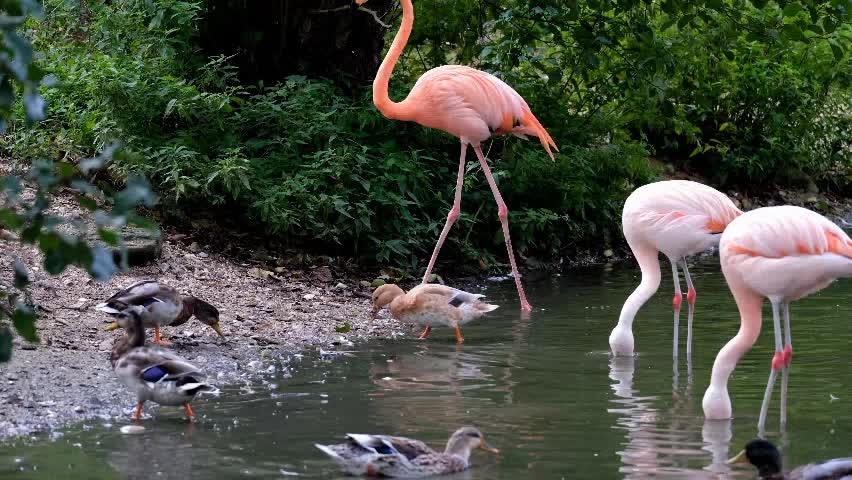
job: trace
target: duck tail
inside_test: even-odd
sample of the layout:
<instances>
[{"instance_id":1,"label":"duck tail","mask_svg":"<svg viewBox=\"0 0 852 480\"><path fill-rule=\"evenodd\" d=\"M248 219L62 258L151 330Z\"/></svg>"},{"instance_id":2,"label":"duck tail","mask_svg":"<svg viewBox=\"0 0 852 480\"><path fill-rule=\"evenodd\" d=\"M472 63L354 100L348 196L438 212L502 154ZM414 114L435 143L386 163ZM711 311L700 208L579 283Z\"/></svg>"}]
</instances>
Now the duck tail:
<instances>
[{"instance_id":1,"label":"duck tail","mask_svg":"<svg viewBox=\"0 0 852 480\"><path fill-rule=\"evenodd\" d=\"M111 315L116 315L120 313L121 313L121 311L111 306L107 303L103 303L96 305L94 308L99 311L110 314Z\"/></svg>"},{"instance_id":2,"label":"duck tail","mask_svg":"<svg viewBox=\"0 0 852 480\"><path fill-rule=\"evenodd\" d=\"M475 308L480 312L485 313L487 313L495 310L500 307L498 305L490 304L482 302L479 302L475 304Z\"/></svg>"}]
</instances>

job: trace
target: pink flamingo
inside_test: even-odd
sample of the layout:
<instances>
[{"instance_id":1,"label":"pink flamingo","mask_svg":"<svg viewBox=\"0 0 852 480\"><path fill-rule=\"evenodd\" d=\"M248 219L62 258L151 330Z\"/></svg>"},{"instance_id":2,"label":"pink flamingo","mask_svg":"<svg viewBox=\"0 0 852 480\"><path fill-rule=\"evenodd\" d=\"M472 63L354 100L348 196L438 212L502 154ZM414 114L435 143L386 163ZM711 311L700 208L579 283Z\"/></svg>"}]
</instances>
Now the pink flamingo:
<instances>
[{"instance_id":1,"label":"pink flamingo","mask_svg":"<svg viewBox=\"0 0 852 480\"><path fill-rule=\"evenodd\" d=\"M423 277L423 284L428 281L437 257L450 229L459 215L467 145L472 146L479 160L495 199L513 274L519 295L522 310L529 311L533 308L527 301L516 265L507 221L508 211L481 150L480 143L496 135L513 134L522 138L526 135L536 136L552 159L551 147L558 152L555 143L533 114L524 99L514 90L495 76L466 66L446 65L431 69L421 76L407 97L398 104L389 98L388 85L392 71L411 34L414 20L414 9L411 0L401 0L403 12L402 23L373 83L373 101L380 112L390 119L416 122L427 127L439 129L458 137L462 143L454 202ZM359 6L369 0L355 0Z\"/></svg>"},{"instance_id":2,"label":"pink flamingo","mask_svg":"<svg viewBox=\"0 0 852 480\"><path fill-rule=\"evenodd\" d=\"M687 268L686 256L698 253L717 243L722 232L730 222L742 213L725 194L705 185L687 180L673 180L653 183L637 188L625 202L622 219L624 235L641 269L642 277L640 284L628 298L622 308L617 326L612 330L609 340L612 352L616 355L634 355L634 342L632 324L638 311L658 289L661 279L661 273L658 257L660 251L668 258L672 267L675 294L673 299L674 319L673 353L677 357L679 316L682 298L678 273L678 262L683 270L687 286L688 316L687 357L691 356L693 316L696 292Z\"/></svg>"},{"instance_id":3,"label":"pink flamingo","mask_svg":"<svg viewBox=\"0 0 852 480\"><path fill-rule=\"evenodd\" d=\"M703 410L707 419L727 419L732 417L732 409L727 387L728 378L735 368L738 361L754 344L761 330L763 297L768 297L772 307L775 338L775 352L758 422L759 430L763 431L768 406L778 370L783 369L781 392L781 425L786 425L786 401L789 367L792 357L789 304L825 287L838 278L852 276L852 241L841 228L815 212L795 206L777 206L757 209L744 214L729 225L720 241L720 259L723 273L739 309L741 320L739 332L718 353L712 371L710 384L703 397ZM783 308L785 338L783 343L779 314Z\"/></svg>"}]
</instances>

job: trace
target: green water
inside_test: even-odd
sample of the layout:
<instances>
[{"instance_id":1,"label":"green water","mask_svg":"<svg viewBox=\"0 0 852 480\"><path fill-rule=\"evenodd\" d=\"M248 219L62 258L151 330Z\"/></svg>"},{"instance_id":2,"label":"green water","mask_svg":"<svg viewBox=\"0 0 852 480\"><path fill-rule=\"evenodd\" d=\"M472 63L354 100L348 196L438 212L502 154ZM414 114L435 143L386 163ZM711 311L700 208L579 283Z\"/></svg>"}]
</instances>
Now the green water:
<instances>
[{"instance_id":1,"label":"green water","mask_svg":"<svg viewBox=\"0 0 852 480\"><path fill-rule=\"evenodd\" d=\"M344 433L389 433L415 437L441 447L454 429L465 424L477 425L502 453L498 456L476 452L471 470L453 477L462 479L755 478L751 469L729 469L723 462L756 435L756 422L772 355L771 321L766 320L760 342L741 362L730 383L735 420L704 422L701 401L716 352L738 329L738 315L713 257L691 266L698 294L692 376L682 355L675 375L671 353L670 278L640 314L635 324L637 358L611 359L606 341L623 302L638 281L638 271L629 265L581 270L527 286L535 311L525 319L515 310L517 299L511 282L485 284L490 300L505 306L486 319L464 328L465 344L457 347L450 330L435 330L427 342L416 341L415 336L356 345L351 356L320 358L317 353L299 358L254 384L224 388L221 397L195 401L196 423L183 422L179 409L163 409L142 423L149 429L142 435L121 435L117 429L127 421L97 420L67 430L61 438L0 446L0 478L52 479L56 478L117 479L339 478L335 468L312 444L339 441ZM852 399L848 374L850 335L847 328L851 307L842 301L852 292L852 283L840 281L822 292L792 305L792 329L795 354L790 380L789 423L784 434L778 430L778 390L767 422L768 438L785 445L784 460L790 467L815 460L852 455ZM685 340L685 313L680 334Z\"/></svg>"}]
</instances>

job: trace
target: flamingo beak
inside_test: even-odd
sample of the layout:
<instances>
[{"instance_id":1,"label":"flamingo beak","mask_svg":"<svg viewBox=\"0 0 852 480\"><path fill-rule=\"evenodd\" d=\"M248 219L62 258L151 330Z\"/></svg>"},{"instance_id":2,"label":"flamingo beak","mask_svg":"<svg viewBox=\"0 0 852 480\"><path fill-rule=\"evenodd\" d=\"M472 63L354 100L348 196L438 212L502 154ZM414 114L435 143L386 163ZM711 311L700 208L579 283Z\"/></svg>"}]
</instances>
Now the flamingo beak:
<instances>
[{"instance_id":1,"label":"flamingo beak","mask_svg":"<svg viewBox=\"0 0 852 480\"><path fill-rule=\"evenodd\" d=\"M734 457L728 460L726 464L738 464L749 463L745 450L743 450Z\"/></svg>"}]
</instances>

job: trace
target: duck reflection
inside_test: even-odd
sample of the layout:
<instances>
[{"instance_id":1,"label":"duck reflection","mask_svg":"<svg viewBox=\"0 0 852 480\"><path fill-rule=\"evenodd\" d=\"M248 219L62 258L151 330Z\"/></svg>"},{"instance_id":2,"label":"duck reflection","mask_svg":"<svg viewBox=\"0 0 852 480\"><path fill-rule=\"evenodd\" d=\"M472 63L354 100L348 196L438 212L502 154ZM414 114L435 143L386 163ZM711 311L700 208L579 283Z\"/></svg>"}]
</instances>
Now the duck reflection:
<instances>
[{"instance_id":1,"label":"duck reflection","mask_svg":"<svg viewBox=\"0 0 852 480\"><path fill-rule=\"evenodd\" d=\"M205 465L204 459L196 458L192 439L195 427L191 422L183 426L167 423L161 424L141 434L121 436L113 447L107 457L107 463L118 471L123 472L123 478L130 480L146 480L152 478L181 480L194 477L193 467L198 464Z\"/></svg>"}]
</instances>

